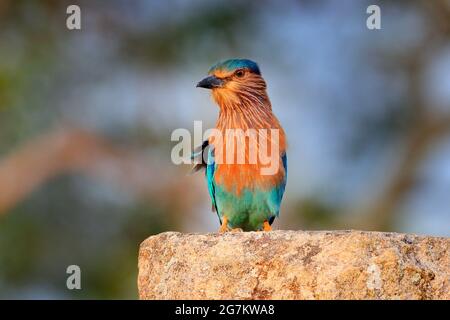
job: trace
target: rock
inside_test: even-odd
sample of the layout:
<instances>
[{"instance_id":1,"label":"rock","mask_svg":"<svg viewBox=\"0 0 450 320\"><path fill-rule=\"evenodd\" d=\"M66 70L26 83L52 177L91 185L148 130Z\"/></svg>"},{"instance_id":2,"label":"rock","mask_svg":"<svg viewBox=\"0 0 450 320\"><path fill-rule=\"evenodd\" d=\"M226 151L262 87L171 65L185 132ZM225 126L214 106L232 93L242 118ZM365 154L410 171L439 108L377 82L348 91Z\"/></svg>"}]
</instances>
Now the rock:
<instances>
[{"instance_id":1,"label":"rock","mask_svg":"<svg viewBox=\"0 0 450 320\"><path fill-rule=\"evenodd\" d=\"M431 237L406 234L352 231L321 231L315 232L293 231L275 231L271 232L249 232L218 234L186 234L169 232L149 237L140 245L138 285L140 299L446 299L450 299L449 285L450 273L450 238Z\"/></svg>"}]
</instances>

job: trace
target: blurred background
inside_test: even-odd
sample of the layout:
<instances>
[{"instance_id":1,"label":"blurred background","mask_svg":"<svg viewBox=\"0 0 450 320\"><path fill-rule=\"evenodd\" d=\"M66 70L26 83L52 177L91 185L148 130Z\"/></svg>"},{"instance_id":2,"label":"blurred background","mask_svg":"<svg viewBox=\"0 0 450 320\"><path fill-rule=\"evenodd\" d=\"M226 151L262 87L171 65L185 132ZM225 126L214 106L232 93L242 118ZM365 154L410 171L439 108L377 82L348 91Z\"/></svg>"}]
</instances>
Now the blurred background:
<instances>
[{"instance_id":1,"label":"blurred background","mask_svg":"<svg viewBox=\"0 0 450 320\"><path fill-rule=\"evenodd\" d=\"M258 62L267 83L274 110L286 130L289 144L289 179L280 218L274 225L275 229L356 229L403 232L450 237L450 1L249 1L154 1L134 0L88 1L0 0L0 298L136 298L137 255L139 243L150 235L170 230L184 232L216 232L219 220L210 210L210 202L202 174L188 176L190 166L171 164L170 151L176 143L170 140L171 132L178 127L193 131L193 120L203 120L204 129L213 127L218 111L207 91L194 87L215 61L233 57L249 58ZM66 267L72 264L80 265L82 272L82 290L67 290L66 285ZM66 8L70 3L81 6L82 31L66 29ZM366 9L372 3L381 7L381 30L368 30Z\"/></svg>"}]
</instances>

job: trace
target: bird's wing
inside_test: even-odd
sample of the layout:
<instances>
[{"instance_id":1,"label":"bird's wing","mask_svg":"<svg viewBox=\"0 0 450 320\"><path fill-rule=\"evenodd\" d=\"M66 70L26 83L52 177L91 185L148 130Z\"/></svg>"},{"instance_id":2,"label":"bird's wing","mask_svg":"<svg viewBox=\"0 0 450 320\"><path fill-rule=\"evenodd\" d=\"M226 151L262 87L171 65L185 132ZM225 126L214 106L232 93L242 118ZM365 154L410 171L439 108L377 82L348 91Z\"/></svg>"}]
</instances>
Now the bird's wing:
<instances>
[{"instance_id":1,"label":"bird's wing","mask_svg":"<svg viewBox=\"0 0 450 320\"><path fill-rule=\"evenodd\" d=\"M288 170L287 165L287 155L285 151L282 156L282 161L285 172L284 178L280 187L280 202L281 202L285 189L285 188L287 181Z\"/></svg>"},{"instance_id":2,"label":"bird's wing","mask_svg":"<svg viewBox=\"0 0 450 320\"><path fill-rule=\"evenodd\" d=\"M216 167L214 160L214 150L212 145L209 145L209 141L205 140L202 145L196 148L192 154L191 158L195 163L191 171L193 173L203 170L205 170L205 175L207 183L208 189L212 202L212 211L217 212L215 197L215 189L214 174Z\"/></svg>"},{"instance_id":3,"label":"bird's wing","mask_svg":"<svg viewBox=\"0 0 450 320\"><path fill-rule=\"evenodd\" d=\"M206 162L208 154L209 144L209 140L204 140L206 141L203 141L202 145L194 149L193 153L191 155L191 160L195 161L194 162L194 165L192 169L191 168L191 173L195 173L204 169L206 169Z\"/></svg>"},{"instance_id":4,"label":"bird's wing","mask_svg":"<svg viewBox=\"0 0 450 320\"><path fill-rule=\"evenodd\" d=\"M286 185L287 181L287 156L285 152L284 152L281 157L283 166L285 172L284 177L280 184L272 191L276 194L274 194L274 202L276 210L275 211L276 216L280 215L279 214L279 210L285 190Z\"/></svg>"},{"instance_id":5,"label":"bird's wing","mask_svg":"<svg viewBox=\"0 0 450 320\"><path fill-rule=\"evenodd\" d=\"M214 159L214 148L210 147L208 151L208 155L206 167L206 177L208 188L209 193L212 201L212 211L217 213L219 217L219 220L221 220L217 210L217 208L215 196L215 187L214 174L216 169L216 165Z\"/></svg>"}]
</instances>

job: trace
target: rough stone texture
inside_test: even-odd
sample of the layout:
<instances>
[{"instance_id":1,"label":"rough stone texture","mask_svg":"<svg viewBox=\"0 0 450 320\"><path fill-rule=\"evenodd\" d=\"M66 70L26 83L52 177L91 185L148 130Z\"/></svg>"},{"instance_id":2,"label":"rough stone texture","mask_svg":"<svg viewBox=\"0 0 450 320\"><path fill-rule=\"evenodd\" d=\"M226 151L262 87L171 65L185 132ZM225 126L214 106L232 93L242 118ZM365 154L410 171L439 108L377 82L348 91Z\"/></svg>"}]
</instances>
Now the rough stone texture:
<instances>
[{"instance_id":1,"label":"rough stone texture","mask_svg":"<svg viewBox=\"0 0 450 320\"><path fill-rule=\"evenodd\" d=\"M351 231L313 232L287 231L216 234L186 234L171 232L163 233L147 239L140 245L138 286L140 299L450 299L449 287L450 271L450 238L429 237L405 234Z\"/></svg>"}]
</instances>

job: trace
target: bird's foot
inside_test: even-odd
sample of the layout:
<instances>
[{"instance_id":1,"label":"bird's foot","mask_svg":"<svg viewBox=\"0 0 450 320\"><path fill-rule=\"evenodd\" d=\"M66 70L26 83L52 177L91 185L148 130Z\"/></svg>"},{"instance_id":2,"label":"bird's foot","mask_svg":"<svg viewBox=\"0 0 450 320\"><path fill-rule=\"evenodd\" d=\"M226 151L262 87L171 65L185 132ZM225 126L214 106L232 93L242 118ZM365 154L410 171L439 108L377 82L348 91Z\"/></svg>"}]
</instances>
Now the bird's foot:
<instances>
[{"instance_id":1,"label":"bird's foot","mask_svg":"<svg viewBox=\"0 0 450 320\"><path fill-rule=\"evenodd\" d=\"M228 231L229 231L228 224L228 220L226 216L224 216L222 220L222 222L221 226L218 231L220 233L224 233Z\"/></svg>"},{"instance_id":2,"label":"bird's foot","mask_svg":"<svg viewBox=\"0 0 450 320\"><path fill-rule=\"evenodd\" d=\"M235 233L239 232L243 232L243 229L241 228L234 228L229 232Z\"/></svg>"},{"instance_id":3,"label":"bird's foot","mask_svg":"<svg viewBox=\"0 0 450 320\"><path fill-rule=\"evenodd\" d=\"M272 227L271 226L267 220L265 220L263 224L263 231L272 231Z\"/></svg>"}]
</instances>

